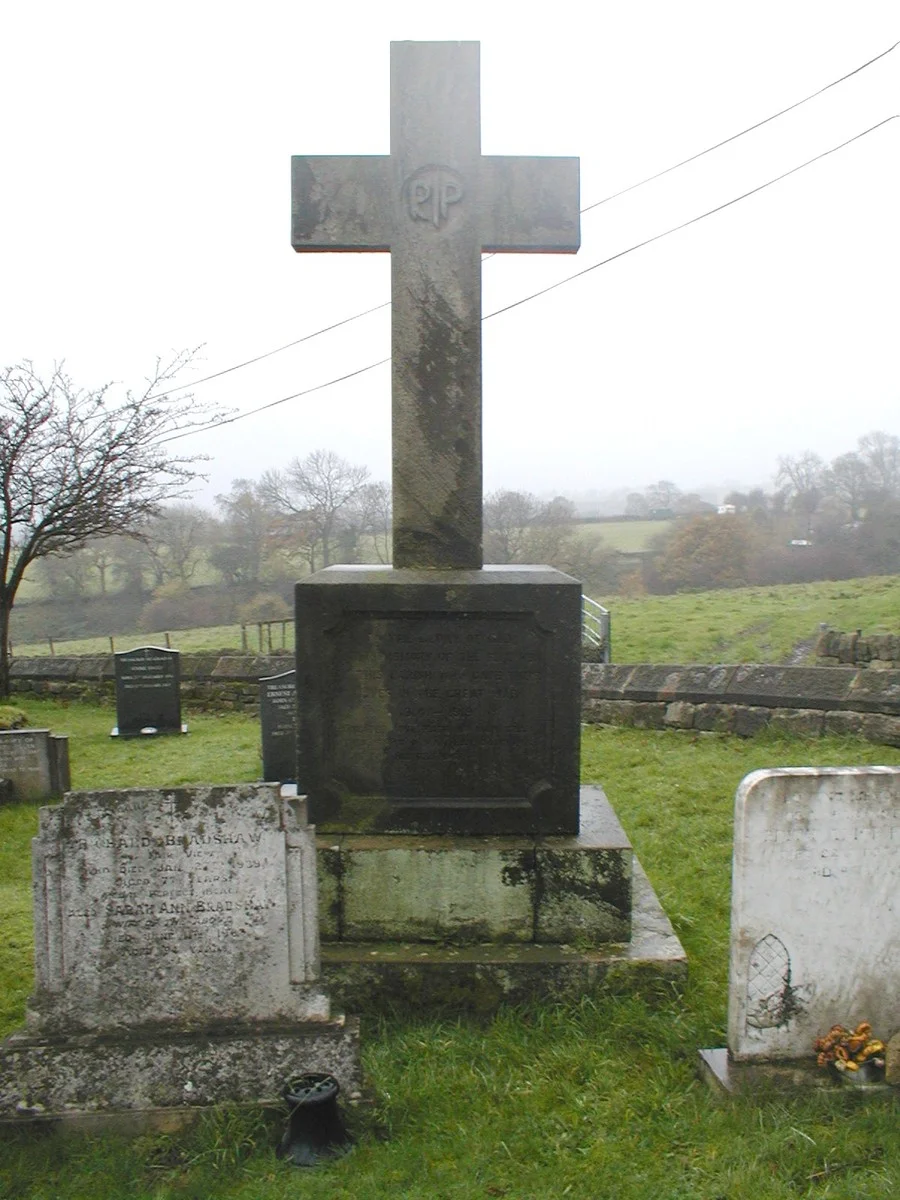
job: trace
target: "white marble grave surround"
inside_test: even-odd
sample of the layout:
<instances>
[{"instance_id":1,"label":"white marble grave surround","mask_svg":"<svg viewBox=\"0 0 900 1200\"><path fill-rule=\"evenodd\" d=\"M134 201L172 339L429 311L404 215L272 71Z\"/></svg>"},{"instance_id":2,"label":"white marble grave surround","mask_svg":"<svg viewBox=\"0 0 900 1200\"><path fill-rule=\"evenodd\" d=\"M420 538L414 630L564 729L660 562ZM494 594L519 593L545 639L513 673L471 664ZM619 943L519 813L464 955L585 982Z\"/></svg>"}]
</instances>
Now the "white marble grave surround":
<instances>
[{"instance_id":1,"label":"white marble grave surround","mask_svg":"<svg viewBox=\"0 0 900 1200\"><path fill-rule=\"evenodd\" d=\"M736 1060L787 1059L812 1056L814 1039L836 1023L854 1026L865 1019L885 1041L900 1029L900 767L792 768L755 771L742 781L736 794L732 896L728 1047Z\"/></svg>"},{"instance_id":2,"label":"white marble grave surround","mask_svg":"<svg viewBox=\"0 0 900 1200\"><path fill-rule=\"evenodd\" d=\"M260 1021L327 1020L329 1002L320 988L315 845L302 800L281 795L277 784L69 793L61 805L40 810L40 833L33 843L36 991L28 1022L31 1032L66 1033L156 1025L185 1027Z\"/></svg>"}]
</instances>

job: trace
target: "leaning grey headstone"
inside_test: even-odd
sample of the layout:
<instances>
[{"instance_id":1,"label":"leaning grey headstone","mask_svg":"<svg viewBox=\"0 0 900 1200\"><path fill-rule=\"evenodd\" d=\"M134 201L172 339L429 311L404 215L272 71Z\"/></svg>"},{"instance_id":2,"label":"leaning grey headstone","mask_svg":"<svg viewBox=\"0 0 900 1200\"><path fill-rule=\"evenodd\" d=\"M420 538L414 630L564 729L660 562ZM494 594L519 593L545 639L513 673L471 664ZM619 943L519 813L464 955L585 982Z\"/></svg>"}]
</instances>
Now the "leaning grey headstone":
<instances>
[{"instance_id":1,"label":"leaning grey headstone","mask_svg":"<svg viewBox=\"0 0 900 1200\"><path fill-rule=\"evenodd\" d=\"M187 732L181 721L180 696L180 652L160 647L142 647L115 655L116 702L117 724L112 732L114 736L129 737L147 734L166 734Z\"/></svg>"},{"instance_id":2,"label":"leaning grey headstone","mask_svg":"<svg viewBox=\"0 0 900 1200\"><path fill-rule=\"evenodd\" d=\"M340 1071L349 1090L359 1085L354 1030L329 1016L329 999L320 985L315 843L302 800L281 796L277 785L246 785L70 793L59 807L42 809L33 852L36 987L28 1015L28 1032L10 1038L0 1051L0 1117L51 1110L143 1109L276 1097L290 1074L307 1070Z\"/></svg>"},{"instance_id":3,"label":"leaning grey headstone","mask_svg":"<svg viewBox=\"0 0 900 1200\"><path fill-rule=\"evenodd\" d=\"M291 670L277 675L261 678L259 682L263 777L266 781L297 782L297 705L296 670Z\"/></svg>"},{"instance_id":4,"label":"leaning grey headstone","mask_svg":"<svg viewBox=\"0 0 900 1200\"><path fill-rule=\"evenodd\" d=\"M58 798L70 788L68 737L52 734L48 729L0 730L0 777L9 781L12 799L25 801L37 801Z\"/></svg>"}]
</instances>

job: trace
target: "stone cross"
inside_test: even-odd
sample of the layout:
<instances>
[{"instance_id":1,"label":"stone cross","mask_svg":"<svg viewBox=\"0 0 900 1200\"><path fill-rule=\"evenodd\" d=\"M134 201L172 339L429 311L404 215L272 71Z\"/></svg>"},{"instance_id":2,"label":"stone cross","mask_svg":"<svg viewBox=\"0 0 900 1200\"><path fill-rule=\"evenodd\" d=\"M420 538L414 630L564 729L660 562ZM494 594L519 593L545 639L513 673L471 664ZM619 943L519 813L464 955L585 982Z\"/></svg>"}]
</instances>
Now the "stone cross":
<instances>
[{"instance_id":1,"label":"stone cross","mask_svg":"<svg viewBox=\"0 0 900 1200\"><path fill-rule=\"evenodd\" d=\"M297 251L390 251L392 272L393 565L408 568L480 569L482 565L481 340L481 252L576 252L580 241L578 159L480 155L479 43L475 42L418 43L400 42L391 44L391 155L292 158L292 247Z\"/></svg>"}]
</instances>

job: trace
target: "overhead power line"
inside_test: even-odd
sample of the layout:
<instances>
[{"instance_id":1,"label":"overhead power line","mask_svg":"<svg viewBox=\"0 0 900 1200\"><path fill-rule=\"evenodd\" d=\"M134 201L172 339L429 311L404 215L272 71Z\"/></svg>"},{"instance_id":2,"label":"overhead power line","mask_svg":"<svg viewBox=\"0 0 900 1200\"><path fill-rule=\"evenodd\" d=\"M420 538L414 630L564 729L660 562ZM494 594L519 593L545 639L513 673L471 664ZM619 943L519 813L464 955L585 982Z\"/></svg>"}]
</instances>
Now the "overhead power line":
<instances>
[{"instance_id":1,"label":"overhead power line","mask_svg":"<svg viewBox=\"0 0 900 1200\"><path fill-rule=\"evenodd\" d=\"M738 132L668 167L581 209L581 216L604 204L666 175L720 148L794 110L864 70L889 54L900 45L900 40L881 53L842 76L830 82L802 99ZM285 344L184 385L159 394L158 398L190 389L261 361L390 306L391 301L385 301ZM493 258L496 254L489 254L486 259Z\"/></svg>"},{"instance_id":2,"label":"overhead power line","mask_svg":"<svg viewBox=\"0 0 900 1200\"><path fill-rule=\"evenodd\" d=\"M486 320L516 308L644 247L682 230L760 192L857 141L899 118L900 114L894 114L850 138L779 175L707 211L631 246L520 299L484 315L482 319ZM230 417L222 418L207 425L173 434L160 441L169 442L222 427L353 378L390 362L389 356L353 371Z\"/></svg>"}]
</instances>

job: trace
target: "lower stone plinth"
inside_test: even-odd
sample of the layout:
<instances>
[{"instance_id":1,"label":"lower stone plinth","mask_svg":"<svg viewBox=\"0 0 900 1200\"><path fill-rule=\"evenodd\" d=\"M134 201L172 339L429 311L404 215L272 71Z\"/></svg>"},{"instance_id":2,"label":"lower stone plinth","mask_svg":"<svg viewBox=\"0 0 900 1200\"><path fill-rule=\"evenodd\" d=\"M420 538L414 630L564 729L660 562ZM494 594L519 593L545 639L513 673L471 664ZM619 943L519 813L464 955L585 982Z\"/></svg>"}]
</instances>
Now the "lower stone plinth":
<instances>
[{"instance_id":1,"label":"lower stone plinth","mask_svg":"<svg viewBox=\"0 0 900 1200\"><path fill-rule=\"evenodd\" d=\"M637 859L633 859L631 941L594 946L587 944L482 944L451 946L412 942L323 943L321 954L322 981L337 1003L367 1014L410 1006L440 1013L463 1012L491 1013L504 1003L521 1003L537 999L570 999L606 988L635 991L682 986L688 973L685 953Z\"/></svg>"},{"instance_id":2,"label":"lower stone plinth","mask_svg":"<svg viewBox=\"0 0 900 1200\"><path fill-rule=\"evenodd\" d=\"M632 913L632 848L600 787L581 788L581 830L577 835L548 837L424 837L412 835L320 835L317 839L321 935L323 942L439 942L445 945L484 943L560 944L570 942L593 946L630 940Z\"/></svg>"},{"instance_id":3,"label":"lower stone plinth","mask_svg":"<svg viewBox=\"0 0 900 1200\"><path fill-rule=\"evenodd\" d=\"M814 1090L844 1088L869 1095L897 1096L897 1088L884 1082L862 1083L845 1082L817 1065L812 1055L807 1059L785 1060L734 1060L726 1048L700 1049L698 1060L698 1074L717 1094L731 1097L778 1092L808 1092Z\"/></svg>"},{"instance_id":4,"label":"lower stone plinth","mask_svg":"<svg viewBox=\"0 0 900 1200\"><path fill-rule=\"evenodd\" d=\"M0 1124L28 1121L75 1123L87 1128L138 1126L144 1123L153 1128L175 1127L194 1110L215 1104L280 1102L281 1089L291 1076L313 1071L334 1075L348 1101L359 1096L362 1087L357 1019L341 1019L285 1025L186 1030L131 1029L127 1033L48 1038L16 1033L0 1044Z\"/></svg>"}]
</instances>

